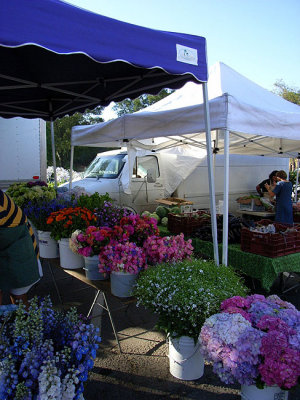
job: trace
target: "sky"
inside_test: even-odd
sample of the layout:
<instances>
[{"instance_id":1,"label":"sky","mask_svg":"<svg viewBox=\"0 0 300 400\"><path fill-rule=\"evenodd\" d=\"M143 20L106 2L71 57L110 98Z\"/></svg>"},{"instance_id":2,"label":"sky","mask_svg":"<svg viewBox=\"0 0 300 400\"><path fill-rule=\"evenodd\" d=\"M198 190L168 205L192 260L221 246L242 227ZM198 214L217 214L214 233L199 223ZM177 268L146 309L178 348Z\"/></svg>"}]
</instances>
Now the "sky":
<instances>
[{"instance_id":1,"label":"sky","mask_svg":"<svg viewBox=\"0 0 300 400\"><path fill-rule=\"evenodd\" d=\"M204 36L207 41L207 49L208 67L218 61L221 61L253 81L267 89L272 90L275 82L282 79L287 85L300 89L300 0L66 0L72 4L106 16L149 28Z\"/></svg>"},{"instance_id":2,"label":"sky","mask_svg":"<svg viewBox=\"0 0 300 400\"><path fill-rule=\"evenodd\" d=\"M300 90L300 0L65 0L69 3L102 15L149 28L191 34L205 37L207 42L207 53L208 67L220 60L241 74L268 90L274 90L275 81L281 80L290 87Z\"/></svg>"}]
</instances>

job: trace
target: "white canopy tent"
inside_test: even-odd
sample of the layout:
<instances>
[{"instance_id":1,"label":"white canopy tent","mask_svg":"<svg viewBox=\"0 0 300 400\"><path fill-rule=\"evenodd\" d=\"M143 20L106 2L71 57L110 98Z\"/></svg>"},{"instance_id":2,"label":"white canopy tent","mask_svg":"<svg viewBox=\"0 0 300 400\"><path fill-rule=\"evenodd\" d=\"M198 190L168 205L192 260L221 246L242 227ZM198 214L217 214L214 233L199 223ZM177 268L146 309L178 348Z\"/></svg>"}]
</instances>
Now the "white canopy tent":
<instances>
[{"instance_id":1,"label":"white canopy tent","mask_svg":"<svg viewBox=\"0 0 300 400\"><path fill-rule=\"evenodd\" d=\"M228 216L229 152L238 154L288 157L298 157L300 153L300 106L291 103L259 86L238 73L223 63L217 63L210 68L207 87L208 92L210 116L212 149L214 153L224 153L225 157L223 249L223 263L227 265ZM124 142L134 143L137 148L139 140L158 137L165 137L167 141L155 147L157 149L187 144L206 149L205 120L205 111L203 94L198 86L192 83L188 83L183 87L145 110L132 114L128 114L114 120L90 126L77 126L73 128L71 141L72 147L76 145L99 146L123 146Z\"/></svg>"}]
</instances>

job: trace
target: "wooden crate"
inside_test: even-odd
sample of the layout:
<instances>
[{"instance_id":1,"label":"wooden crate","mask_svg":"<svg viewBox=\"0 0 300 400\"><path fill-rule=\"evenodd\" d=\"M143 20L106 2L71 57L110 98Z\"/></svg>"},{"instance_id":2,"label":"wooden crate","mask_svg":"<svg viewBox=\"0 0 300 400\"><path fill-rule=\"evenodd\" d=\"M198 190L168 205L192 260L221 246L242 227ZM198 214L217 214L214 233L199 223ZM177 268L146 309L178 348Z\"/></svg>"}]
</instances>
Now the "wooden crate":
<instances>
[{"instance_id":1,"label":"wooden crate","mask_svg":"<svg viewBox=\"0 0 300 400\"><path fill-rule=\"evenodd\" d=\"M196 229L204 223L207 219L200 218L204 214L208 213L204 211L199 211L191 213L179 214L168 213L168 230L172 233L178 234L183 232L185 235L189 235L193 234ZM197 218L194 216L197 215Z\"/></svg>"}]
</instances>

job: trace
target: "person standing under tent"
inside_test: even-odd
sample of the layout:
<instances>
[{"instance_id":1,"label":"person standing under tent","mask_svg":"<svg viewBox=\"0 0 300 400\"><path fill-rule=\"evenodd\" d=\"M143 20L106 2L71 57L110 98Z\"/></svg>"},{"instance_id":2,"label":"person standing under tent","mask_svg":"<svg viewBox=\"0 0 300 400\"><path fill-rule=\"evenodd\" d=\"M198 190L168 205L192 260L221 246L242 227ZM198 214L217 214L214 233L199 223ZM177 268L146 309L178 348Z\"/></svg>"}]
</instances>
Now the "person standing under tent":
<instances>
[{"instance_id":1,"label":"person standing under tent","mask_svg":"<svg viewBox=\"0 0 300 400\"><path fill-rule=\"evenodd\" d=\"M265 186L265 184L267 184L271 186L271 188L272 190L275 186L277 182L276 173L279 171L275 170L270 173L269 178L264 180L256 186L256 190L260 196L261 197L268 196L268 192Z\"/></svg>"},{"instance_id":2,"label":"person standing under tent","mask_svg":"<svg viewBox=\"0 0 300 400\"><path fill-rule=\"evenodd\" d=\"M42 271L39 258L38 247L33 232L32 228L21 208L17 206L13 200L4 192L0 188L0 304L2 304L2 291L6 291L10 293L11 300L14 305L17 301L22 300L26 307L28 307L27 293L32 286L37 283L42 275Z\"/></svg>"},{"instance_id":3,"label":"person standing under tent","mask_svg":"<svg viewBox=\"0 0 300 400\"><path fill-rule=\"evenodd\" d=\"M281 170L276 173L277 184L272 190L270 185L266 183L265 186L271 199L276 195L275 220L277 222L289 224L293 224L293 220L292 195L292 183L287 180L287 175L285 171Z\"/></svg>"}]
</instances>

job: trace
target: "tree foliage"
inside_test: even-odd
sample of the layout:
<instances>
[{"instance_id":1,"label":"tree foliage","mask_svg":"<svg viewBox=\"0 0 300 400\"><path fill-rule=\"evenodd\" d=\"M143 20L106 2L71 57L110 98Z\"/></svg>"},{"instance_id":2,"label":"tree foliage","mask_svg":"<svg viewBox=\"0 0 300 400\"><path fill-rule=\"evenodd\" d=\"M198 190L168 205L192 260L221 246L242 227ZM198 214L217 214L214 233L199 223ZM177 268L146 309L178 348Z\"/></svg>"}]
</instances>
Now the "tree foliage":
<instances>
[{"instance_id":1,"label":"tree foliage","mask_svg":"<svg viewBox=\"0 0 300 400\"><path fill-rule=\"evenodd\" d=\"M175 90L164 89L163 88L158 95L148 95L144 94L133 100L127 99L124 100L116 104L113 108L113 109L117 114L119 116L126 114L135 112L145 108L149 106L166 97L174 91Z\"/></svg>"},{"instance_id":2,"label":"tree foliage","mask_svg":"<svg viewBox=\"0 0 300 400\"><path fill-rule=\"evenodd\" d=\"M295 88L290 87L283 82L283 80L279 80L274 83L275 88L275 92L286 100L298 105L300 105L300 90Z\"/></svg>"},{"instance_id":3,"label":"tree foliage","mask_svg":"<svg viewBox=\"0 0 300 400\"><path fill-rule=\"evenodd\" d=\"M88 125L100 122L104 122L100 115L104 108L100 106L92 110L87 110L84 114L76 113L71 116L67 116L54 120L54 130L55 144L56 160L57 166L69 169L70 165L71 137L71 130L73 126L80 125ZM76 146L74 150L74 169L80 171L84 167L88 165L99 151L99 148ZM53 165L52 157L51 134L51 127L49 121L46 126L47 146L47 165Z\"/></svg>"}]
</instances>

